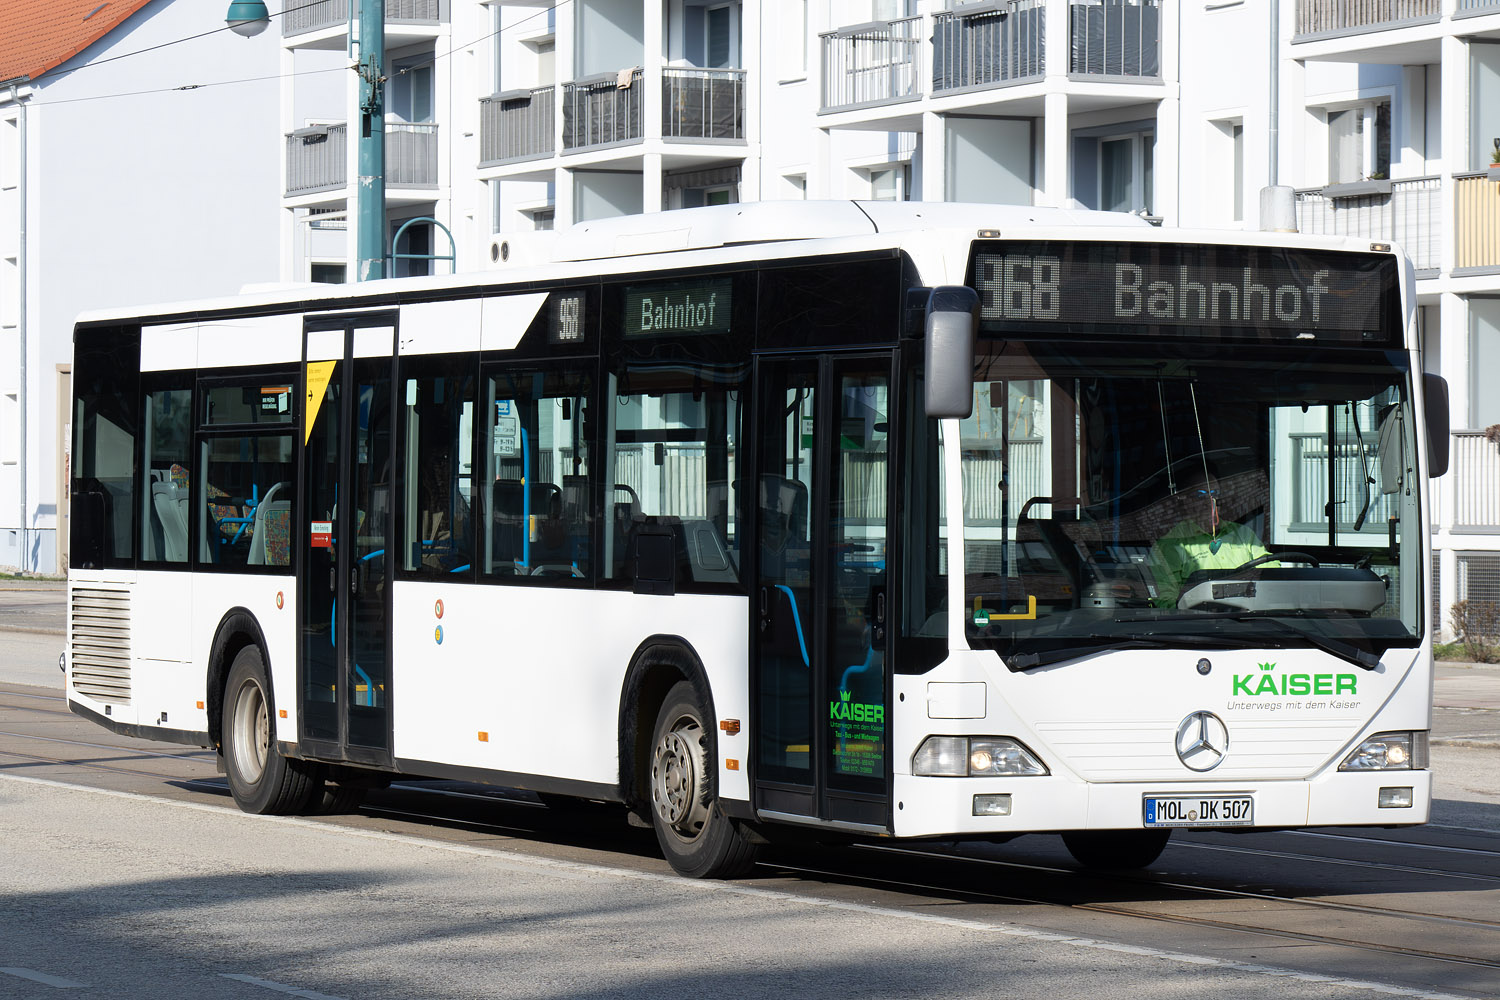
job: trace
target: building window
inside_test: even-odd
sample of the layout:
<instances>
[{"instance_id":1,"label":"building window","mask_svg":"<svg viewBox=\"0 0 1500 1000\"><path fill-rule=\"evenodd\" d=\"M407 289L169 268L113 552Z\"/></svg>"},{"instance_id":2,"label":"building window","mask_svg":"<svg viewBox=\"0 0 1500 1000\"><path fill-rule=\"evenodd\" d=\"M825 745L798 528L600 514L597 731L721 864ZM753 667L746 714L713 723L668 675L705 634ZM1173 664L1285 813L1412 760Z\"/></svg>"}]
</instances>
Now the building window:
<instances>
[{"instance_id":1,"label":"building window","mask_svg":"<svg viewBox=\"0 0 1500 1000\"><path fill-rule=\"evenodd\" d=\"M430 256L433 252L433 230L430 223L408 226L401 234L399 242L393 247L392 254L413 256L394 256L391 271L393 277L425 276L434 273ZM392 239L400 227L398 223L392 227Z\"/></svg>"},{"instance_id":2,"label":"building window","mask_svg":"<svg viewBox=\"0 0 1500 1000\"><path fill-rule=\"evenodd\" d=\"M1481 429L1500 423L1500 397L1491 388L1500 382L1500 298L1470 298L1469 303L1469 399L1468 428Z\"/></svg>"},{"instance_id":3,"label":"building window","mask_svg":"<svg viewBox=\"0 0 1500 1000\"><path fill-rule=\"evenodd\" d=\"M1350 183L1368 179L1382 179L1389 176L1391 139L1390 130L1390 106L1388 101L1362 103L1358 106L1327 111L1329 184Z\"/></svg>"},{"instance_id":4,"label":"building window","mask_svg":"<svg viewBox=\"0 0 1500 1000\"><path fill-rule=\"evenodd\" d=\"M873 201L904 201L911 200L911 166L908 162L868 170L869 186L869 198Z\"/></svg>"},{"instance_id":5,"label":"building window","mask_svg":"<svg viewBox=\"0 0 1500 1000\"><path fill-rule=\"evenodd\" d=\"M387 83L386 108L388 117L397 121L409 123L424 123L433 121L433 56L425 55L420 57L396 60L392 66L391 75Z\"/></svg>"},{"instance_id":6,"label":"building window","mask_svg":"<svg viewBox=\"0 0 1500 1000\"><path fill-rule=\"evenodd\" d=\"M552 206L546 208L533 210L528 213L531 219L535 231L544 231L554 229L555 221L555 210Z\"/></svg>"},{"instance_id":7,"label":"building window","mask_svg":"<svg viewBox=\"0 0 1500 1000\"><path fill-rule=\"evenodd\" d=\"M310 266L310 280L315 283L343 284L346 279L346 265L342 263L325 263L313 262Z\"/></svg>"},{"instance_id":8,"label":"building window","mask_svg":"<svg viewBox=\"0 0 1500 1000\"><path fill-rule=\"evenodd\" d=\"M1100 138L1098 149L1099 206L1101 210L1154 215L1154 134L1149 131Z\"/></svg>"},{"instance_id":9,"label":"building window","mask_svg":"<svg viewBox=\"0 0 1500 1000\"><path fill-rule=\"evenodd\" d=\"M783 177L786 185L785 196L788 200L805 200L807 196L807 178L805 174L790 174Z\"/></svg>"}]
</instances>

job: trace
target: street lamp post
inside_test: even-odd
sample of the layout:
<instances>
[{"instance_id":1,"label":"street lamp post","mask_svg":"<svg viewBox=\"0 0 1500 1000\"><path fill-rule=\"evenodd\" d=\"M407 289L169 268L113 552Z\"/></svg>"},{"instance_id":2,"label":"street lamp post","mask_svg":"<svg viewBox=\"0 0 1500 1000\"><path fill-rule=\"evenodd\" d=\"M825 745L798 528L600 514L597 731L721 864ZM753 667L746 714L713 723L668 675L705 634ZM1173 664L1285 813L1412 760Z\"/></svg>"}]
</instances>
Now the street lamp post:
<instances>
[{"instance_id":1,"label":"street lamp post","mask_svg":"<svg viewBox=\"0 0 1500 1000\"><path fill-rule=\"evenodd\" d=\"M386 277L385 205L384 54L384 0L361 0L358 38L360 59L356 69L360 77L360 128L357 141L358 175L356 190L356 280L371 280ZM269 24L269 13L263 0L232 0L225 21L231 29L245 37L257 35Z\"/></svg>"}]
</instances>

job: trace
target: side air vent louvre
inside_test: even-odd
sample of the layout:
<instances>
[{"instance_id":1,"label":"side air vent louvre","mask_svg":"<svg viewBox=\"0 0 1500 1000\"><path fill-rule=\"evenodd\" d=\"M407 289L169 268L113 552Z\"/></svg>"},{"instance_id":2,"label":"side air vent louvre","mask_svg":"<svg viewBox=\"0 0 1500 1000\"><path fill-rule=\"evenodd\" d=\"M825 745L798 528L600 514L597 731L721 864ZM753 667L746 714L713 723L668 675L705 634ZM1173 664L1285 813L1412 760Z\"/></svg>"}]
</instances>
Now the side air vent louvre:
<instances>
[{"instance_id":1,"label":"side air vent louvre","mask_svg":"<svg viewBox=\"0 0 1500 1000\"><path fill-rule=\"evenodd\" d=\"M70 593L70 658L73 690L96 701L125 705L131 702L131 596L128 590L89 585L74 587Z\"/></svg>"}]
</instances>

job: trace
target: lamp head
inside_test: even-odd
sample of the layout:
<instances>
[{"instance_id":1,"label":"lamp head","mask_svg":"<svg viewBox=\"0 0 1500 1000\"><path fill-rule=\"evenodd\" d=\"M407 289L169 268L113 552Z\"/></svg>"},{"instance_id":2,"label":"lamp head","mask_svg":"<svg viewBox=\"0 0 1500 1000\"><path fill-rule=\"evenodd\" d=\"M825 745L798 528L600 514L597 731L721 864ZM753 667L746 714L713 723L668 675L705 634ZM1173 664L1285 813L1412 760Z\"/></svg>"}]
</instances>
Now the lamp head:
<instances>
[{"instance_id":1,"label":"lamp head","mask_svg":"<svg viewBox=\"0 0 1500 1000\"><path fill-rule=\"evenodd\" d=\"M261 0L233 0L229 6L226 18L227 25L236 33L244 37L252 37L262 32L270 24L270 17L266 4Z\"/></svg>"}]
</instances>

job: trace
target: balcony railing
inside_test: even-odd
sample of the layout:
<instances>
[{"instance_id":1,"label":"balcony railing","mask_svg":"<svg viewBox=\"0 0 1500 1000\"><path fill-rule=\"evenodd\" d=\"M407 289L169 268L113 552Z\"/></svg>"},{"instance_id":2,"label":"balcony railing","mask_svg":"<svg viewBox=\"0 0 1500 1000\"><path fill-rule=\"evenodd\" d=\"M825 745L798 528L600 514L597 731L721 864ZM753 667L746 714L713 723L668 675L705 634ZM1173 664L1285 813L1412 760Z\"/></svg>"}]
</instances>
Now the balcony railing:
<instances>
[{"instance_id":1,"label":"balcony railing","mask_svg":"<svg viewBox=\"0 0 1500 1000\"><path fill-rule=\"evenodd\" d=\"M611 74L563 84L563 145L566 150L641 139L643 90L641 69L629 73Z\"/></svg>"},{"instance_id":2,"label":"balcony railing","mask_svg":"<svg viewBox=\"0 0 1500 1000\"><path fill-rule=\"evenodd\" d=\"M1333 455L1336 496L1346 501L1335 505L1337 531L1352 531L1367 495L1370 503L1360 530L1370 534L1388 531L1388 519L1399 514L1399 495L1381 494L1377 486L1368 484L1369 470L1379 468L1378 455L1371 441L1363 447L1353 442L1340 442L1335 446ZM1298 531L1327 531L1329 476L1329 451L1325 433L1291 433L1292 453L1292 509L1290 513L1291 529Z\"/></svg>"},{"instance_id":3,"label":"balcony railing","mask_svg":"<svg viewBox=\"0 0 1500 1000\"><path fill-rule=\"evenodd\" d=\"M344 188L347 177L347 126L341 123L335 125L302 129L287 135L287 195L299 195Z\"/></svg>"},{"instance_id":4,"label":"balcony railing","mask_svg":"<svg viewBox=\"0 0 1500 1000\"><path fill-rule=\"evenodd\" d=\"M313 2L291 5L280 15L282 33L285 37L347 24L350 17L350 0L313 0ZM440 0L385 0L385 21L390 22L428 23L435 24L440 22Z\"/></svg>"},{"instance_id":5,"label":"balcony railing","mask_svg":"<svg viewBox=\"0 0 1500 1000\"><path fill-rule=\"evenodd\" d=\"M386 182L389 187L434 187L438 181L437 160L438 138L438 125L430 123L403 123L387 122L385 126L386 140Z\"/></svg>"},{"instance_id":6,"label":"balcony railing","mask_svg":"<svg viewBox=\"0 0 1500 1000\"><path fill-rule=\"evenodd\" d=\"M700 140L744 140L745 71L730 69L664 68L663 73L663 137L669 139Z\"/></svg>"},{"instance_id":7,"label":"balcony railing","mask_svg":"<svg viewBox=\"0 0 1500 1000\"><path fill-rule=\"evenodd\" d=\"M1500 448L1485 438L1482 431L1454 431L1452 438L1451 472L1455 502L1453 526L1455 530L1500 531L1500 491L1496 485L1500 480Z\"/></svg>"},{"instance_id":8,"label":"balcony railing","mask_svg":"<svg viewBox=\"0 0 1500 1000\"><path fill-rule=\"evenodd\" d=\"M343 189L347 183L347 124L340 124L297 130L287 136L287 196ZM387 122L385 126L386 144L386 184L395 187L432 187L437 185L437 125L428 123L407 123Z\"/></svg>"},{"instance_id":9,"label":"balcony railing","mask_svg":"<svg viewBox=\"0 0 1500 1000\"><path fill-rule=\"evenodd\" d=\"M1343 235L1396 242L1410 256L1418 270L1437 270L1440 266L1443 235L1442 182L1438 176L1390 182L1390 191L1330 197L1322 189L1297 191L1297 227L1303 232L1324 235Z\"/></svg>"},{"instance_id":10,"label":"balcony railing","mask_svg":"<svg viewBox=\"0 0 1500 1000\"><path fill-rule=\"evenodd\" d=\"M1455 175L1455 269L1500 267L1500 184L1489 181L1486 173Z\"/></svg>"},{"instance_id":11,"label":"balcony railing","mask_svg":"<svg viewBox=\"0 0 1500 1000\"><path fill-rule=\"evenodd\" d=\"M551 86L527 91L510 92L481 99L481 165L489 165L551 155L555 145L555 89Z\"/></svg>"},{"instance_id":12,"label":"balcony railing","mask_svg":"<svg viewBox=\"0 0 1500 1000\"><path fill-rule=\"evenodd\" d=\"M1070 74L1081 75L1138 78L1160 77L1161 25L1160 0L1082 0L1070 4L1071 39Z\"/></svg>"},{"instance_id":13,"label":"balcony railing","mask_svg":"<svg viewBox=\"0 0 1500 1000\"><path fill-rule=\"evenodd\" d=\"M820 35L823 57L822 107L826 110L860 107L920 97L920 89L923 41L920 37L921 17L909 17L896 20L853 26Z\"/></svg>"},{"instance_id":14,"label":"balcony railing","mask_svg":"<svg viewBox=\"0 0 1500 1000\"><path fill-rule=\"evenodd\" d=\"M1045 6L1043 0L1023 0L974 12L945 11L934 14L933 92L1003 85L1040 78L1044 74L1045 24Z\"/></svg>"},{"instance_id":15,"label":"balcony railing","mask_svg":"<svg viewBox=\"0 0 1500 1000\"><path fill-rule=\"evenodd\" d=\"M1500 0L1457 0L1456 13L1461 15L1472 13L1491 13L1500 11Z\"/></svg>"},{"instance_id":16,"label":"balcony railing","mask_svg":"<svg viewBox=\"0 0 1500 1000\"><path fill-rule=\"evenodd\" d=\"M1407 22L1438 19L1441 14L1442 0L1298 0L1296 12L1296 35L1314 35L1327 33L1378 30Z\"/></svg>"}]
</instances>

